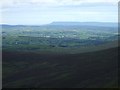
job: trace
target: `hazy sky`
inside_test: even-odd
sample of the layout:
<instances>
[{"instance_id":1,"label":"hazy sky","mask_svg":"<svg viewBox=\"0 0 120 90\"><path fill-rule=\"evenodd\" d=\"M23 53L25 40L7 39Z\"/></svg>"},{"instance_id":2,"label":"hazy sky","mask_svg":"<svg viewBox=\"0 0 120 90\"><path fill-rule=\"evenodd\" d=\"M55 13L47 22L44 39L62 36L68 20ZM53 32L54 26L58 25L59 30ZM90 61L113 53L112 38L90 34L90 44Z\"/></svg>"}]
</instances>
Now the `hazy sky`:
<instances>
[{"instance_id":1,"label":"hazy sky","mask_svg":"<svg viewBox=\"0 0 120 90\"><path fill-rule=\"evenodd\" d=\"M118 20L118 1L120 0L0 0L1 8L2 20L0 20L0 23L9 24L25 24L29 25L30 24L34 25L45 24L55 21L69 21L86 22L117 22Z\"/></svg>"}]
</instances>

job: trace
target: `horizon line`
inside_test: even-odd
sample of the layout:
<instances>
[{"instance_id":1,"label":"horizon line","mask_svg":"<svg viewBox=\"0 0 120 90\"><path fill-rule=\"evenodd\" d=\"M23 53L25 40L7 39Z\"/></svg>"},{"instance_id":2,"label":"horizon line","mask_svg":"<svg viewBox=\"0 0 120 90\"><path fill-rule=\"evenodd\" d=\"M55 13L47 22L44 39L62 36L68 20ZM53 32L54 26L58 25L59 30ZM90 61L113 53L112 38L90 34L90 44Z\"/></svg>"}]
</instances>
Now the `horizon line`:
<instances>
[{"instance_id":1,"label":"horizon line","mask_svg":"<svg viewBox=\"0 0 120 90\"><path fill-rule=\"evenodd\" d=\"M57 22L62 23L116 23L117 24L119 22L106 22L102 21L104 22L98 21L87 21L83 22L75 21L54 21L49 23L43 24L14 24L4 23L0 23L0 25L48 25L54 23L59 23Z\"/></svg>"}]
</instances>

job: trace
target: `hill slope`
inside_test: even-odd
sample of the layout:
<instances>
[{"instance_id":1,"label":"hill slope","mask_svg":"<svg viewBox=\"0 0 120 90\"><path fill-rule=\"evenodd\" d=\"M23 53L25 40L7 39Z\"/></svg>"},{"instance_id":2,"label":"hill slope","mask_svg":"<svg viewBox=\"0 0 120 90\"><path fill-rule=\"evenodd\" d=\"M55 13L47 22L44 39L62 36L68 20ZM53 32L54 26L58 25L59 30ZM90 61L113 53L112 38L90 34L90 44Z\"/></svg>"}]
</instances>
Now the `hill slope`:
<instances>
[{"instance_id":1,"label":"hill slope","mask_svg":"<svg viewBox=\"0 0 120 90\"><path fill-rule=\"evenodd\" d=\"M75 54L67 54L63 55L59 54L60 55L50 54L38 54L32 53L18 52L20 53L12 52L3 52L3 87L5 88L9 87L13 88L17 87L17 88L21 87L32 88L36 87L37 88L61 88L65 87L74 88L78 87L79 88L88 88L92 87L92 88L96 87L98 88L117 87L117 80L118 80L117 76L117 72L118 54L118 48L113 48L105 50L89 53Z\"/></svg>"}]
</instances>

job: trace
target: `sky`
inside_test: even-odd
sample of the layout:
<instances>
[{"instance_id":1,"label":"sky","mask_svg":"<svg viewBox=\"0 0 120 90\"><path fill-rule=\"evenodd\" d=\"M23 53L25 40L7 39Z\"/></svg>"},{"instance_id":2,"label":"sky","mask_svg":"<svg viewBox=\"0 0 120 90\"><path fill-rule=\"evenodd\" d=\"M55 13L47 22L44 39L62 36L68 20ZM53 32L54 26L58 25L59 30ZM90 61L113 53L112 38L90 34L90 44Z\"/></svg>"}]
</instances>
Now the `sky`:
<instances>
[{"instance_id":1,"label":"sky","mask_svg":"<svg viewBox=\"0 0 120 90\"><path fill-rule=\"evenodd\" d=\"M70 22L68 21L77 22L117 22L118 20L118 1L120 0L0 0L0 24L4 24L19 25L39 25L46 24L57 21L65 21Z\"/></svg>"}]
</instances>

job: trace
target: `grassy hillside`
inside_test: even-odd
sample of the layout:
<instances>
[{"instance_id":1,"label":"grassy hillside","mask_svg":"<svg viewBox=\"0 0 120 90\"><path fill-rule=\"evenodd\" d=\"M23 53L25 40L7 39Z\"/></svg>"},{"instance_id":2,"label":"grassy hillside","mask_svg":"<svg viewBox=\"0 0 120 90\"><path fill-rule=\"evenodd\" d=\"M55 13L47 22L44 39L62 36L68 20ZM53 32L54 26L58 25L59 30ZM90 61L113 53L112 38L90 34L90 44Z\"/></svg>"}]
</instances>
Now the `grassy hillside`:
<instances>
[{"instance_id":1,"label":"grassy hillside","mask_svg":"<svg viewBox=\"0 0 120 90\"><path fill-rule=\"evenodd\" d=\"M117 78L118 72L118 48L110 48L112 49L108 49L94 52L89 53L73 54L46 54L40 53L20 52L11 52L3 51L3 88L51 88L77 88L96 88L94 87L101 88L111 88L118 87L117 83L118 77Z\"/></svg>"}]
</instances>

